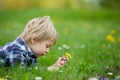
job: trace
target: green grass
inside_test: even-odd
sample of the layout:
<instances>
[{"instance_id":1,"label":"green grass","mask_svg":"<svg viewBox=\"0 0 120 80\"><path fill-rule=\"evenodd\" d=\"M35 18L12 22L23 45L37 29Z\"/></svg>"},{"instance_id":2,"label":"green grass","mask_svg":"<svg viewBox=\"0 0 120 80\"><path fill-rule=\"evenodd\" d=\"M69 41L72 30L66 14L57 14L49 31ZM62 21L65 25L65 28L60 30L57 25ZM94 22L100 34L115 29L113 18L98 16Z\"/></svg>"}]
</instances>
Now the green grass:
<instances>
[{"instance_id":1,"label":"green grass","mask_svg":"<svg viewBox=\"0 0 120 80\"><path fill-rule=\"evenodd\" d=\"M35 80L35 77L39 76L43 78L43 80L83 80L84 77L85 79L86 80L90 77L98 76L99 75L103 75L107 77L110 77L107 73L105 68L108 67L110 72L114 73L114 77L120 74L119 72L116 72L116 67L120 68L120 61L119 63L120 55L120 51L119 46L120 48L120 42L117 41L117 38L120 37L120 22L119 24L120 18L119 11L104 10L100 10L96 11L95 10L91 11L83 10L68 10L64 9L58 10L51 10L37 9L33 9L31 10L18 10L4 11L0 11L0 45L2 46L6 43L10 41L12 41L23 31L24 27L29 20L35 17L43 16L46 15L50 15L55 25L56 29L58 32L59 37L57 42L56 45L51 48L50 53L40 58L39 59L39 67L37 70L33 68L34 69L29 70L25 69L20 69L19 67L15 67L6 69L2 68L0 70L0 77L3 78L7 76L8 76L9 80ZM57 57L61 56L65 54L65 52L67 52L71 53L73 59L69 59L68 64L64 65L66 66L60 69L62 70L55 72L48 72L45 67L51 65L59 58ZM116 42L112 43L106 40L106 36L112 33L109 32L113 29L117 30L116 31L116 34L112 35L115 37L115 41ZM71 48L67 50L64 49L60 51L57 48L62 46L64 44L68 45Z\"/></svg>"}]
</instances>

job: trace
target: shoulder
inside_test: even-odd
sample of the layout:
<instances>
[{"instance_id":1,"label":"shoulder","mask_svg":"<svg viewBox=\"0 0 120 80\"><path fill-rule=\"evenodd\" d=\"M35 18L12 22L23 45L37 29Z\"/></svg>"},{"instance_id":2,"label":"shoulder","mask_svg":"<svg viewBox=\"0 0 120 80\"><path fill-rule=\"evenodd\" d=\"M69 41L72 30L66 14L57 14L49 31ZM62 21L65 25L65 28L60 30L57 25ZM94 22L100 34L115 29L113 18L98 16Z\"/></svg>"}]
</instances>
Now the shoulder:
<instances>
[{"instance_id":1,"label":"shoulder","mask_svg":"<svg viewBox=\"0 0 120 80\"><path fill-rule=\"evenodd\" d=\"M7 43L2 49L3 50L5 50L3 51L7 53L14 52L25 52L25 45L23 44L21 39L18 38L12 42Z\"/></svg>"}]
</instances>

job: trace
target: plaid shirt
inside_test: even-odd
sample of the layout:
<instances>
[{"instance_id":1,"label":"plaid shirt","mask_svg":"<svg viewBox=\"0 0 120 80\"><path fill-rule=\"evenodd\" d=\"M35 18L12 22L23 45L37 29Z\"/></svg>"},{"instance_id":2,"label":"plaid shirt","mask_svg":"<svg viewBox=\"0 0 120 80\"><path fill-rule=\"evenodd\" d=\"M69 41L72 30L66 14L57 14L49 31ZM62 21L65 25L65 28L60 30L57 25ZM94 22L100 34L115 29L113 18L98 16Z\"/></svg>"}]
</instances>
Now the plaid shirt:
<instances>
[{"instance_id":1,"label":"plaid shirt","mask_svg":"<svg viewBox=\"0 0 120 80\"><path fill-rule=\"evenodd\" d=\"M14 65L19 64L23 66L36 65L37 65L37 58L36 58L31 50L23 40L19 38L18 38L12 42L7 44L1 49L0 50L0 65L5 66L16 66Z\"/></svg>"}]
</instances>

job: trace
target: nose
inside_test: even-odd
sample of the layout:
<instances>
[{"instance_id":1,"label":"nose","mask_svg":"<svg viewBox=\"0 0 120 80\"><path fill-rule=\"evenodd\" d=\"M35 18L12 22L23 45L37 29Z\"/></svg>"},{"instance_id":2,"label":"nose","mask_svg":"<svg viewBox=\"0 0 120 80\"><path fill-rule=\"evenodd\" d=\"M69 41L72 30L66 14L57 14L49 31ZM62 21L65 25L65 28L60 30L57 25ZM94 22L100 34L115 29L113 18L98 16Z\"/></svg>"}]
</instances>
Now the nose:
<instances>
[{"instance_id":1,"label":"nose","mask_svg":"<svg viewBox=\"0 0 120 80\"><path fill-rule=\"evenodd\" d=\"M48 53L49 52L49 48L47 48L45 53Z\"/></svg>"}]
</instances>

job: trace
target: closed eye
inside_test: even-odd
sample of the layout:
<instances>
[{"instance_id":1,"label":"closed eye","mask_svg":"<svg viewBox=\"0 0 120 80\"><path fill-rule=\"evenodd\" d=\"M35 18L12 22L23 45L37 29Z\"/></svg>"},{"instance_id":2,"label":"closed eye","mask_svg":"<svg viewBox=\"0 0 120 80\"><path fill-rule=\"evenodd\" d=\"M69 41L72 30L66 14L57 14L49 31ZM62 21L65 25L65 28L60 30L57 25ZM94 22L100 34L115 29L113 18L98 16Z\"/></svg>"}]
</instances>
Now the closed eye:
<instances>
[{"instance_id":1,"label":"closed eye","mask_svg":"<svg viewBox=\"0 0 120 80\"><path fill-rule=\"evenodd\" d=\"M49 48L49 45L46 45L46 48Z\"/></svg>"}]
</instances>

